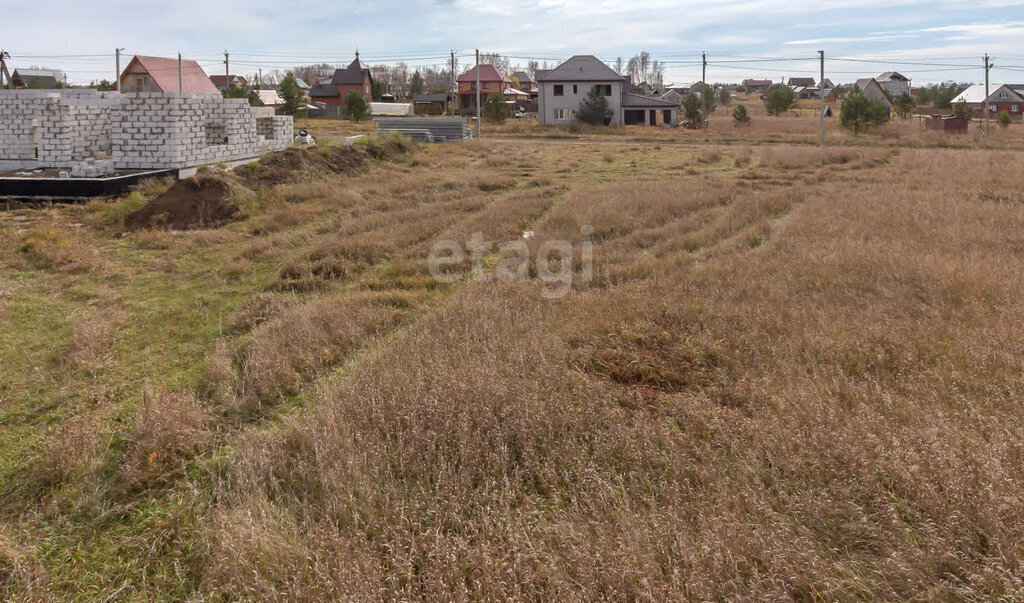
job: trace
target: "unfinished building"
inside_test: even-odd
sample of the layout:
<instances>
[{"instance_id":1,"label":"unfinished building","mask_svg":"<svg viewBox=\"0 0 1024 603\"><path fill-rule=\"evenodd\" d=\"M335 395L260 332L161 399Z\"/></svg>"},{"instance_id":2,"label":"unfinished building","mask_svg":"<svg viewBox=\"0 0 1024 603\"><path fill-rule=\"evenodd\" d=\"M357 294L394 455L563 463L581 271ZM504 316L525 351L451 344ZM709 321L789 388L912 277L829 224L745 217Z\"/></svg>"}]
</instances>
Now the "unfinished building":
<instances>
[{"instance_id":1,"label":"unfinished building","mask_svg":"<svg viewBox=\"0 0 1024 603\"><path fill-rule=\"evenodd\" d=\"M93 164L97 159L110 160L117 170L150 170L181 169L207 164L245 160L288 147L294 135L291 116L276 116L272 108L250 106L246 99L227 99L214 95L100 92L93 90L0 90L0 170L47 168L79 171L83 163Z\"/></svg>"}]
</instances>

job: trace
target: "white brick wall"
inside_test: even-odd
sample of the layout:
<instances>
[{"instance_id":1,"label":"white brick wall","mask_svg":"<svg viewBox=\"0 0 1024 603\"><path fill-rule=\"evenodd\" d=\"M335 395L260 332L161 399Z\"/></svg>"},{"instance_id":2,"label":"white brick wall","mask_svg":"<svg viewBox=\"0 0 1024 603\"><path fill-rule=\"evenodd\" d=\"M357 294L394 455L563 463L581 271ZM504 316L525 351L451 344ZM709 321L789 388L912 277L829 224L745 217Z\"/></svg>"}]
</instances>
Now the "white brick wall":
<instances>
[{"instance_id":1,"label":"white brick wall","mask_svg":"<svg viewBox=\"0 0 1024 603\"><path fill-rule=\"evenodd\" d=\"M37 160L40 167L66 168L89 157L111 156L119 169L151 169L180 168L248 158L287 148L293 140L293 125L291 116L274 116L272 108L254 108L244 99L227 99L210 95L98 92L90 90L16 90L0 92L0 160ZM207 126L223 128L228 144L208 144Z\"/></svg>"}]
</instances>

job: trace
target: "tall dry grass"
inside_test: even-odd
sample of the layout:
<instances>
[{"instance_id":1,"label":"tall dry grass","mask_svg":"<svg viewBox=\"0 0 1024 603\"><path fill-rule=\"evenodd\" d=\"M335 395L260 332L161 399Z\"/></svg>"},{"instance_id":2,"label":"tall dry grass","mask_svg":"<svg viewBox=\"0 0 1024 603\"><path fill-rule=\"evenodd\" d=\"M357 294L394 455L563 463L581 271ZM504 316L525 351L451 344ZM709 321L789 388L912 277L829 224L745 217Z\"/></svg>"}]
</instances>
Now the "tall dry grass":
<instances>
[{"instance_id":1,"label":"tall dry grass","mask_svg":"<svg viewBox=\"0 0 1024 603\"><path fill-rule=\"evenodd\" d=\"M812 183L739 189L730 180L651 182L600 187L568 196L537 225L537 238L576 237L580 224L592 224L601 279L561 300L546 300L535 282L460 288L442 309L422 318L352 368L314 410L243 439L221 484L210 527L202 590L212 595L306 599L320 597L582 599L625 598L974 599L1021 596L1024 531L1022 378L1019 368L1022 221L1013 168L982 153L905 152L883 164L854 162L847 185L823 190ZM974 179L983 172L986 185L981 195Z\"/></svg>"}]
</instances>

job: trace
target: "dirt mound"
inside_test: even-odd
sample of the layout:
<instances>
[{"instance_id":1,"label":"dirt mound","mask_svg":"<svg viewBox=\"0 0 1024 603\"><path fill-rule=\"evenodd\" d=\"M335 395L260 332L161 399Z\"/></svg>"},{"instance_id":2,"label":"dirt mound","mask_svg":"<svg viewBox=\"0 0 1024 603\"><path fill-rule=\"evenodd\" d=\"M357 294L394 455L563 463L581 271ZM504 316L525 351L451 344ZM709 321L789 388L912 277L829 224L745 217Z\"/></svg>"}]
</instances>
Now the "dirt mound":
<instances>
[{"instance_id":1,"label":"dirt mound","mask_svg":"<svg viewBox=\"0 0 1024 603\"><path fill-rule=\"evenodd\" d=\"M138 211L125 217L125 225L130 230L155 229L168 229L183 230L203 228L215 228L243 217L239 207L232 199L233 186L226 174L216 173L212 174L202 174L176 182L171 188Z\"/></svg>"},{"instance_id":2,"label":"dirt mound","mask_svg":"<svg viewBox=\"0 0 1024 603\"><path fill-rule=\"evenodd\" d=\"M336 146L325 149L313 148L290 148L280 152L266 155L257 162L235 170L241 180L251 187L266 186L298 181L313 175L327 173L352 173L362 166L366 157L365 153L356 148L347 146Z\"/></svg>"}]
</instances>

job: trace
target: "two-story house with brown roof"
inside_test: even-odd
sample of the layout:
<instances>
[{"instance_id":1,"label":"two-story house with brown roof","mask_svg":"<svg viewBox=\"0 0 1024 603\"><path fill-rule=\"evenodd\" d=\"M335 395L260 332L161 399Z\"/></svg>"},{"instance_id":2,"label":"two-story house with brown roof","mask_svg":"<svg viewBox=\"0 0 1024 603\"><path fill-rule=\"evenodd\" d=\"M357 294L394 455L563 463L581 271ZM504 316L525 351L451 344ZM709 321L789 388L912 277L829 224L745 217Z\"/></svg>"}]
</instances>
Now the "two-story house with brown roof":
<instances>
[{"instance_id":1,"label":"two-story house with brown roof","mask_svg":"<svg viewBox=\"0 0 1024 603\"><path fill-rule=\"evenodd\" d=\"M480 79L480 100L481 104L485 103L488 96L493 93L510 94L512 87L512 80L499 72L494 66L487 64L479 65ZM476 109L476 94L477 72L478 67L475 66L457 78L458 88L456 98L458 109Z\"/></svg>"}]
</instances>

